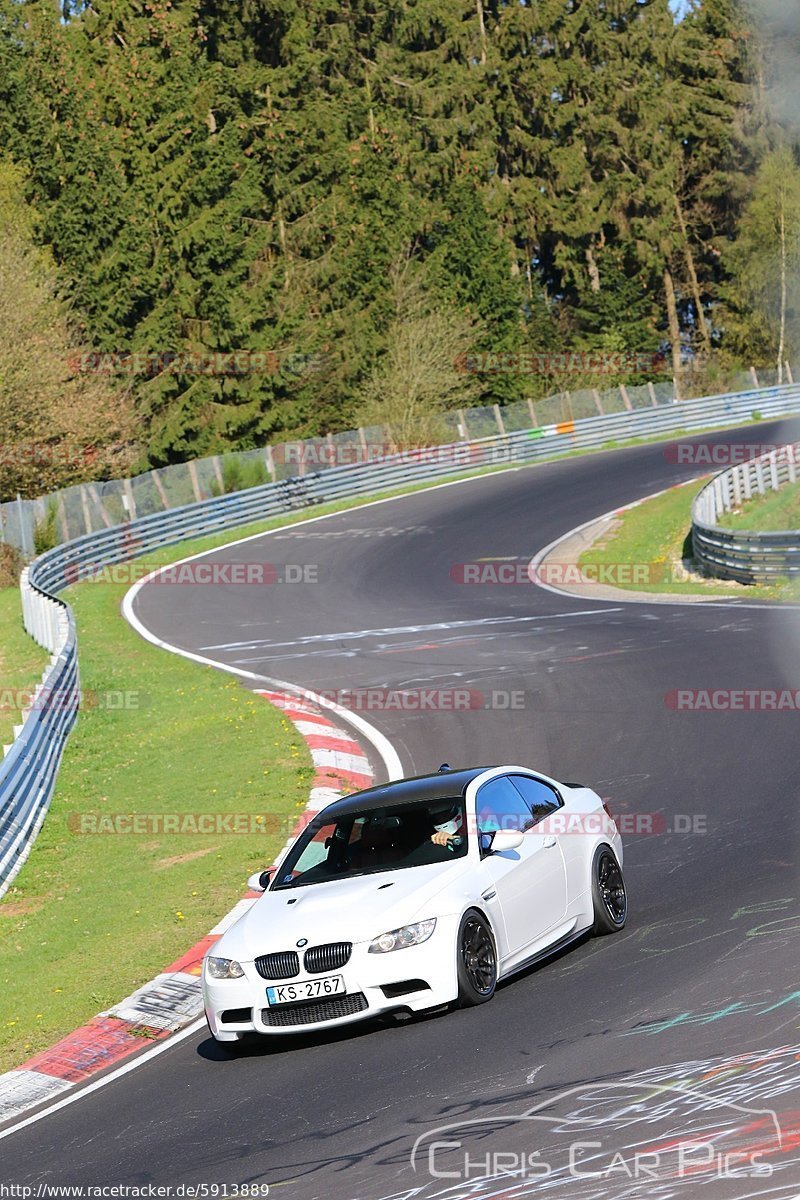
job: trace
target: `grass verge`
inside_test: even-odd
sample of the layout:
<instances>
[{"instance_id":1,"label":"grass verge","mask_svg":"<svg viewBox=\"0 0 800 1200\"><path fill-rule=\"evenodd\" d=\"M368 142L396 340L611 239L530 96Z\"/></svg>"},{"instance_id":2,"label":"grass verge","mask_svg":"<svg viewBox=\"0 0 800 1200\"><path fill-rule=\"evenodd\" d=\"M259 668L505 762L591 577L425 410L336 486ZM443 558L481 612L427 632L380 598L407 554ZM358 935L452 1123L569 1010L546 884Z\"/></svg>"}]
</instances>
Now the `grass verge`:
<instances>
[{"instance_id":1,"label":"grass verge","mask_svg":"<svg viewBox=\"0 0 800 1200\"><path fill-rule=\"evenodd\" d=\"M758 495L745 502L734 512L721 514L717 521L721 526L738 530L781 531L800 529L800 484L784 486L776 492L771 490L762 495Z\"/></svg>"},{"instance_id":2,"label":"grass verge","mask_svg":"<svg viewBox=\"0 0 800 1200\"><path fill-rule=\"evenodd\" d=\"M785 581L768 584L743 585L736 582L707 578L691 570L691 504L701 485L696 479L652 498L622 513L608 533L580 556L578 565L594 578L605 567L607 582L624 590L655 594L720 596L746 599L784 601L798 599L798 586Z\"/></svg>"}]
</instances>

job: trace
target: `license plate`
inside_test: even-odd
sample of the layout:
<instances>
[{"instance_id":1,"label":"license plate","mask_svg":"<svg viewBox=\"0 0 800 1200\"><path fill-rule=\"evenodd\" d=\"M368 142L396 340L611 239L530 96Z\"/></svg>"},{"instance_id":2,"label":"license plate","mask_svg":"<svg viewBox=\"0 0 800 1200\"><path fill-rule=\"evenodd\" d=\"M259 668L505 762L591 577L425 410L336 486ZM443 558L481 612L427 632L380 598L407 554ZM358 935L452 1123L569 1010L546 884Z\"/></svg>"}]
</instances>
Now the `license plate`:
<instances>
[{"instance_id":1,"label":"license plate","mask_svg":"<svg viewBox=\"0 0 800 1200\"><path fill-rule=\"evenodd\" d=\"M267 1002L271 1006L300 1001L315 999L346 992L343 975L332 976L289 984L279 985L266 988Z\"/></svg>"}]
</instances>

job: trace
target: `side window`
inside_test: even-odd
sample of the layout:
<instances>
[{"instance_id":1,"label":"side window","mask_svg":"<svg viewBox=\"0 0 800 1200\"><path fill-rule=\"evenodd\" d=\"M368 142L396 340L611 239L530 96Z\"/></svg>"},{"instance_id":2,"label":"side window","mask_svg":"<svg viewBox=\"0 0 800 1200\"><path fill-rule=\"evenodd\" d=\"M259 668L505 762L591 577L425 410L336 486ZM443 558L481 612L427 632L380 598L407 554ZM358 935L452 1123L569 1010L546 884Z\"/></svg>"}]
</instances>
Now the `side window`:
<instances>
[{"instance_id":1,"label":"side window","mask_svg":"<svg viewBox=\"0 0 800 1200\"><path fill-rule=\"evenodd\" d=\"M508 777L502 776L485 783L479 790L476 803L477 827L479 832L494 832L501 829L522 832L532 827L534 823L528 806L520 793Z\"/></svg>"},{"instance_id":2,"label":"side window","mask_svg":"<svg viewBox=\"0 0 800 1200\"><path fill-rule=\"evenodd\" d=\"M533 823L537 823L561 807L558 795L550 786L539 780L526 776L514 775L510 778L523 798L533 817Z\"/></svg>"}]
</instances>

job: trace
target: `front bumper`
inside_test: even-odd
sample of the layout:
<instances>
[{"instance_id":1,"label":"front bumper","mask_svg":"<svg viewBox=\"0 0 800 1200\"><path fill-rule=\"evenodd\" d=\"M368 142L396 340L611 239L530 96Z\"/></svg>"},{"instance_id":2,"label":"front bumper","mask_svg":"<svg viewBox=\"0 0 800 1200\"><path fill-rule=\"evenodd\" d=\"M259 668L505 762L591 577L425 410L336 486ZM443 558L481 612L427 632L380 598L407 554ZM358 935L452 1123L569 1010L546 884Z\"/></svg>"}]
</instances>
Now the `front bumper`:
<instances>
[{"instance_id":1,"label":"front bumper","mask_svg":"<svg viewBox=\"0 0 800 1200\"><path fill-rule=\"evenodd\" d=\"M330 1028L401 1010L417 1012L447 1004L457 997L456 948L458 917L439 918L433 934L425 943L384 954L368 954L368 941L354 944L350 958L343 968L328 973L343 976L345 992L313 1000L269 1007L266 990L277 983L296 983L326 977L302 972L297 976L286 980L266 980L259 975L252 961L240 963L246 975L239 979L214 980L203 970L203 992L206 1017L211 1033L220 1041L233 1041L242 1033L254 1032L267 1035Z\"/></svg>"}]
</instances>

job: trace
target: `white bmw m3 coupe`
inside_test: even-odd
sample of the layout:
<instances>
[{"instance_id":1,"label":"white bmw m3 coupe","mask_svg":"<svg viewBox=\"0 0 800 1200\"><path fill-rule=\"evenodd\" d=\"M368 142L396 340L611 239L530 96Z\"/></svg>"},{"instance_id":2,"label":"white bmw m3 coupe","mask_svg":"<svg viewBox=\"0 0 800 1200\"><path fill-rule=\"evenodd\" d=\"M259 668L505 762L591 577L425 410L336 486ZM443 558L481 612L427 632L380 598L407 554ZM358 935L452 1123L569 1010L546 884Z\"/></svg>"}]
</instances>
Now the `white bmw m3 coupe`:
<instances>
[{"instance_id":1,"label":"white bmw m3 coupe","mask_svg":"<svg viewBox=\"0 0 800 1200\"><path fill-rule=\"evenodd\" d=\"M507 766L452 770L445 765L437 773L373 787L336 801L317 814L280 859L274 872L253 876L249 885L265 893L214 945L202 964L205 1010L211 1033L220 1042L235 1042L248 1033L270 1034L327 1028L398 1010L414 1013L455 1003L465 1006L490 1001L497 983L589 930L605 935L624 927L628 903L622 873L622 843L616 824L597 793L586 787L558 782L524 766Z\"/></svg>"}]
</instances>

